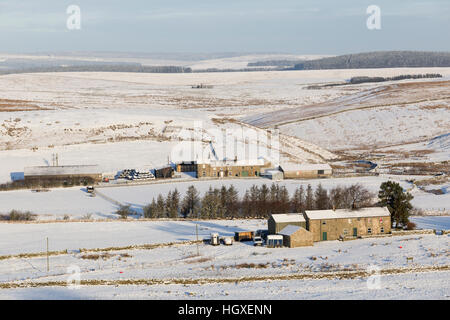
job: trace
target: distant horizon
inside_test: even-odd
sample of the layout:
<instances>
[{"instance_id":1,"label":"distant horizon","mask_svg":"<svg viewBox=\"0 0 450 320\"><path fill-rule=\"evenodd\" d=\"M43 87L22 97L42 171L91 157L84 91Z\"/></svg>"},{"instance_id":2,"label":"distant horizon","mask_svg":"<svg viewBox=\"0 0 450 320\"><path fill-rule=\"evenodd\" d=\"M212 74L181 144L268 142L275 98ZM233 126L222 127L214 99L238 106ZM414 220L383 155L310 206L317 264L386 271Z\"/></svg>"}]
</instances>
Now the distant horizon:
<instances>
[{"instance_id":1,"label":"distant horizon","mask_svg":"<svg viewBox=\"0 0 450 320\"><path fill-rule=\"evenodd\" d=\"M407 50L397 49L395 50L378 50L360 51L340 53L323 53L319 52L315 53L291 52L263 51L246 52L244 51L240 52L232 51L210 51L212 52L202 51L106 51L92 50L74 51L70 50L66 51L29 51L25 52L13 51L0 51L0 54L17 55L56 55L60 54L64 55L73 54L90 54L94 53L103 54L113 54L136 55L162 55L166 54L173 55L218 55L229 56L262 55L298 55L313 56L317 55L324 56L334 56L353 55L365 53L380 52L418 52L441 53L450 53L450 50Z\"/></svg>"}]
</instances>

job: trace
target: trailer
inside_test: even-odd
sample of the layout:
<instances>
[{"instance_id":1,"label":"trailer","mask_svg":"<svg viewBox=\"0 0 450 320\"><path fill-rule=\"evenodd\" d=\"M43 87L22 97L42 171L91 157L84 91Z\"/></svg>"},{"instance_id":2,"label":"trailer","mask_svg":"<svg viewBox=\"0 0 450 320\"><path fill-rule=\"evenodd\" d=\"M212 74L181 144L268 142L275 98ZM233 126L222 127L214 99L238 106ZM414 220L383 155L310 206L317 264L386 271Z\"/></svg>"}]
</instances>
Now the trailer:
<instances>
[{"instance_id":1,"label":"trailer","mask_svg":"<svg viewBox=\"0 0 450 320\"><path fill-rule=\"evenodd\" d=\"M240 232L235 232L234 240L239 242L244 241L253 241L254 237L254 232L252 231L242 231Z\"/></svg>"},{"instance_id":2,"label":"trailer","mask_svg":"<svg viewBox=\"0 0 450 320\"><path fill-rule=\"evenodd\" d=\"M210 242L210 244L215 246L220 244L219 234L217 233L211 233Z\"/></svg>"},{"instance_id":3,"label":"trailer","mask_svg":"<svg viewBox=\"0 0 450 320\"><path fill-rule=\"evenodd\" d=\"M283 246L283 236L281 235L268 235L267 238L267 247L272 248L279 248Z\"/></svg>"}]
</instances>

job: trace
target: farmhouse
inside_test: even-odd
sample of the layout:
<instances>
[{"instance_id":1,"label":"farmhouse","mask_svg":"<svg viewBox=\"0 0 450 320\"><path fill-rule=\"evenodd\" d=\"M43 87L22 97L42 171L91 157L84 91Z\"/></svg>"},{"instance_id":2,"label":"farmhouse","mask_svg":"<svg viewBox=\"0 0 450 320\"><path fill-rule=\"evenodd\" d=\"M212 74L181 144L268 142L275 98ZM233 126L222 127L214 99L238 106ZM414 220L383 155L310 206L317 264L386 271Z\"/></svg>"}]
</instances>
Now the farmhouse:
<instances>
[{"instance_id":1,"label":"farmhouse","mask_svg":"<svg viewBox=\"0 0 450 320\"><path fill-rule=\"evenodd\" d=\"M272 214L268 220L268 228L269 234L277 234L283 229L289 225L298 226L306 228L307 224L305 219L302 214L296 213L291 213L287 214Z\"/></svg>"},{"instance_id":2,"label":"farmhouse","mask_svg":"<svg viewBox=\"0 0 450 320\"><path fill-rule=\"evenodd\" d=\"M293 225L288 225L279 232L278 234L283 236L283 246L291 248L295 247L308 246L313 246L314 238L313 234L305 229L304 227Z\"/></svg>"},{"instance_id":3,"label":"farmhouse","mask_svg":"<svg viewBox=\"0 0 450 320\"><path fill-rule=\"evenodd\" d=\"M307 163L299 164L287 162L280 164L280 169L284 174L284 179L290 179L313 178L322 178L331 177L332 173L332 169L329 165L325 163L315 164Z\"/></svg>"},{"instance_id":4,"label":"farmhouse","mask_svg":"<svg viewBox=\"0 0 450 320\"><path fill-rule=\"evenodd\" d=\"M240 160L235 159L233 160L214 160L198 162L197 165L197 178L208 177L224 178L225 177L255 177L260 176L261 172L265 170L269 165L264 159L260 159Z\"/></svg>"},{"instance_id":5,"label":"farmhouse","mask_svg":"<svg viewBox=\"0 0 450 320\"><path fill-rule=\"evenodd\" d=\"M333 210L306 210L305 213L307 228L313 235L315 241L333 240L365 236L387 234L391 232L391 222L390 213L387 207L373 207L371 208L364 208L356 210L343 209Z\"/></svg>"},{"instance_id":6,"label":"farmhouse","mask_svg":"<svg viewBox=\"0 0 450 320\"><path fill-rule=\"evenodd\" d=\"M102 173L97 165L67 165L63 166L42 166L24 167L24 177L25 181L38 183L43 182L50 182L65 181L73 183L87 182L86 183L98 182L102 180Z\"/></svg>"}]
</instances>

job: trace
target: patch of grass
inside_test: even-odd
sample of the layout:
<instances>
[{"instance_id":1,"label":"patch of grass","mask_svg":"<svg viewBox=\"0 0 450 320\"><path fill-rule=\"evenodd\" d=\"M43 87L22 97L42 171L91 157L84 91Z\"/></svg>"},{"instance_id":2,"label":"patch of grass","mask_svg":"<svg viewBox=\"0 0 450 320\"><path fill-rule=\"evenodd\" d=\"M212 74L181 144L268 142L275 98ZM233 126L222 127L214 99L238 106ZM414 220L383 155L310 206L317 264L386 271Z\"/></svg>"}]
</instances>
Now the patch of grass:
<instances>
[{"instance_id":1,"label":"patch of grass","mask_svg":"<svg viewBox=\"0 0 450 320\"><path fill-rule=\"evenodd\" d=\"M29 211L28 211L11 210L8 214L4 214L0 215L0 220L7 221L31 221L35 220L37 215L33 214Z\"/></svg>"},{"instance_id":2,"label":"patch of grass","mask_svg":"<svg viewBox=\"0 0 450 320\"><path fill-rule=\"evenodd\" d=\"M81 259L94 260L100 260L98 259L106 260L110 258L115 255L113 255L105 252L106 253L94 254L85 254L81 256Z\"/></svg>"}]
</instances>

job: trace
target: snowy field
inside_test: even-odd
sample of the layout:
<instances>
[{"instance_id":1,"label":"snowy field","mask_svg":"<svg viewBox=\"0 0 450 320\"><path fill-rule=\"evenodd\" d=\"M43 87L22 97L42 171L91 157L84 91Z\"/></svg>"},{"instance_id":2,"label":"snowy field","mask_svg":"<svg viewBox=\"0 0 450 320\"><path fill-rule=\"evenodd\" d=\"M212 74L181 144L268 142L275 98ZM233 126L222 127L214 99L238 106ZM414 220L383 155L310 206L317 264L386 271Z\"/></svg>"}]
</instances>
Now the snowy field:
<instances>
[{"instance_id":1,"label":"snowy field","mask_svg":"<svg viewBox=\"0 0 450 320\"><path fill-rule=\"evenodd\" d=\"M418 89L402 94L395 90L388 95L377 95L379 84L365 84L348 87L330 87L318 90L305 89L308 85L347 80L354 76L393 76L402 74L441 73L446 80L450 75L450 68L422 68L400 69L321 70L317 71L250 72L172 74L108 73L93 72L71 73L15 74L0 76L1 93L0 132L0 182L9 181L11 173L22 172L24 165L45 165L49 163L49 155L59 152L61 164L97 163L106 170L122 165L123 156L115 163L115 154L129 154L130 166L143 166L154 163L165 164L172 144L179 136L167 134L167 129L180 128L192 128L194 121L201 121L206 129L238 129L240 125L226 121L237 121L251 117L258 118L271 112L283 112L290 119L292 115L316 109L316 104L323 104L330 109L340 108L339 101L359 105L358 95L369 92L368 101L375 103L389 103L389 99L399 104L391 107L353 111L279 127L283 133L300 139L294 149L285 151L303 161L312 159L311 154L328 159L326 149L340 149L383 145L412 143L418 140L432 143L435 136L448 133L448 99L418 103L413 102L403 107L402 101L420 93ZM419 145L419 149L431 150L444 160L450 156L445 145L435 143L430 147ZM190 87L199 83L214 85L212 89L197 90ZM150 148L161 152L145 154L149 141L154 142ZM307 147L310 156L302 155L307 142L318 147ZM395 84L388 82L381 85L395 88ZM401 84L413 84L418 81L397 82ZM108 153L112 163L106 161ZM130 143L129 149L124 143ZM386 134L379 135L380 130ZM441 91L445 94L445 86Z\"/></svg>"},{"instance_id":2,"label":"snowy field","mask_svg":"<svg viewBox=\"0 0 450 320\"><path fill-rule=\"evenodd\" d=\"M113 213L118 209L116 201L122 204L129 205L138 213L142 213L142 208L149 203L160 194L165 195L176 188L183 197L189 185L194 185L202 197L209 187L216 188L233 185L238 191L241 198L252 185L260 186L264 184L270 186L274 181L265 178L249 179L198 180L181 182L157 183L142 185L96 188L107 199L99 195L93 197L85 191L85 187L59 188L52 189L48 192L33 192L29 190L21 190L0 192L0 213L6 213L13 209L29 211L38 215L40 220L62 219L64 215L81 220L90 214L92 219L106 219L118 217ZM343 186L360 183L376 195L382 182L392 180L399 183L414 196L412 203L415 207L427 211L437 211L448 212L450 208L450 193L438 195L420 190L406 180L412 177L404 176L379 176L375 177L342 178L328 179L294 180L275 181L278 185L286 186L291 195L302 184L305 188L309 183L314 188L321 184L324 188L329 189L339 185Z\"/></svg>"},{"instance_id":3,"label":"snowy field","mask_svg":"<svg viewBox=\"0 0 450 320\"><path fill-rule=\"evenodd\" d=\"M354 151L357 156L383 147L383 154L391 152L402 160L398 152L426 151L420 161L446 161L450 158L447 86L432 88L439 100L420 102L421 94L428 91L415 87L414 83L422 80L384 83L394 90L384 94L378 83L310 90L307 85L345 81L354 76L395 76L403 74L442 73L446 82L450 76L450 68L408 68L404 69L380 69L170 74L114 73L85 72L77 73L17 74L0 76L0 184L21 176L25 166L51 165L52 153L59 153L60 164L97 164L106 173L128 168L150 168L164 164L180 141L190 141L191 136L178 134L181 129L191 130L196 121L201 121L205 130L226 129L236 131L250 125L238 122L243 119L271 121L271 111L289 120L312 110L321 103L327 111L340 111L349 101L353 110L281 126L283 156L301 162L322 162L337 158L333 151ZM239 230L256 230L267 226L265 220L201 221L119 221L0 223L0 299L181 299L450 299L449 236L417 234L341 242L335 241L316 243L313 247L272 249L245 243L216 247L194 244L197 224L200 239L215 231L228 236ZM82 187L52 189L38 193L27 190L0 192L0 214L14 209L27 210L38 215L38 220L62 220L65 215L73 219L116 219L117 203L128 204L138 213L154 198L176 188L183 196L189 185L194 185L202 195L211 187L234 185L241 196L253 185L272 184L268 179L225 179L97 188L100 194L92 198ZM279 181L292 193L300 184L315 187L320 183L326 188L360 183L376 194L381 183L391 178L414 195L413 206L426 211L449 212L450 196L446 182L420 190L407 180L418 177L380 175L371 177ZM241 68L246 62L260 60L261 55L185 62L196 68L221 67ZM411 219L422 229L450 229L450 217L418 216ZM68 267L78 267L83 285L75 291L65 287L69 274ZM376 289L367 288L371 267L379 268L381 283ZM50 271L46 272L46 241L48 237L50 251L65 251L50 255ZM401 83L411 83L412 91L397 91ZM426 191L436 187L447 191L440 196ZM192 89L197 84L213 85L212 89ZM387 105L361 110L357 106L369 106L373 103ZM193 140L205 142L203 132Z\"/></svg>"},{"instance_id":4,"label":"snowy field","mask_svg":"<svg viewBox=\"0 0 450 320\"><path fill-rule=\"evenodd\" d=\"M95 248L118 247L134 245L162 243L190 241L196 240L196 224L198 224L199 239L209 236L211 232L218 232L222 235L234 235L234 231L252 230L267 228L266 220L255 220L245 221L241 220L229 221L211 220L195 222L189 220L185 221L134 221L100 222L73 222L16 224L0 223L1 236L0 245L0 255L36 252L44 251L45 240L48 236L51 251L72 250L83 248Z\"/></svg>"},{"instance_id":5,"label":"snowy field","mask_svg":"<svg viewBox=\"0 0 450 320\"><path fill-rule=\"evenodd\" d=\"M417 228L424 229L445 230L450 230L450 216L430 216L426 217L418 216L414 216L410 218L410 221L414 222L417 226Z\"/></svg>"},{"instance_id":6,"label":"snowy field","mask_svg":"<svg viewBox=\"0 0 450 320\"><path fill-rule=\"evenodd\" d=\"M51 251L72 250L83 248L102 248L161 243L179 242L196 240L196 225L198 225L199 238L207 237L212 232L218 232L223 236L233 236L235 231L255 230L267 228L267 220L254 219L252 220L207 220L193 221L189 220L175 221L121 221L95 222L64 222L42 223L0 223L0 255L6 255L24 253L45 252L46 240L48 236ZM450 216L441 217L412 217L412 221L416 223L418 228L425 229L450 230Z\"/></svg>"},{"instance_id":7,"label":"snowy field","mask_svg":"<svg viewBox=\"0 0 450 320\"><path fill-rule=\"evenodd\" d=\"M450 272L441 272L437 273L390 275L383 275L380 289L367 289L367 278L337 280L333 279L315 280L304 280L272 281L268 283L264 281L241 283L237 285L233 283L202 285L156 285L152 286L134 285L108 286L83 286L76 290L68 289L64 287L56 287L9 289L0 290L0 299L9 300L25 299L38 300L48 299L55 300L103 299L112 300L130 300L159 299L163 300L174 299L241 300L250 300L254 299L261 300L269 299L274 300L356 300L448 300L450 296Z\"/></svg>"},{"instance_id":8,"label":"snowy field","mask_svg":"<svg viewBox=\"0 0 450 320\"><path fill-rule=\"evenodd\" d=\"M45 235L49 236L51 250L70 249L67 254L62 253L50 256L50 272L46 271L46 254L34 256L16 256L0 259L0 298L7 299L86 299L268 299L349 299L448 299L450 294L449 235L441 236L426 234L364 239L344 242L334 241L315 243L313 247L272 249L264 247L253 247L252 243L236 243L232 246L218 246L187 244L142 248L104 248L114 246L122 246L194 239L195 226L194 222L107 222L85 223L21 224L8 225L8 233L0 245L3 255L43 251ZM201 237L215 231L229 236L233 231L260 228L266 224L263 220L239 221L199 222ZM70 274L68 267L80 269L81 287L76 289L65 287ZM376 288L367 283L371 272L375 268L379 276ZM76 249L89 245L86 251L80 252Z\"/></svg>"}]
</instances>

